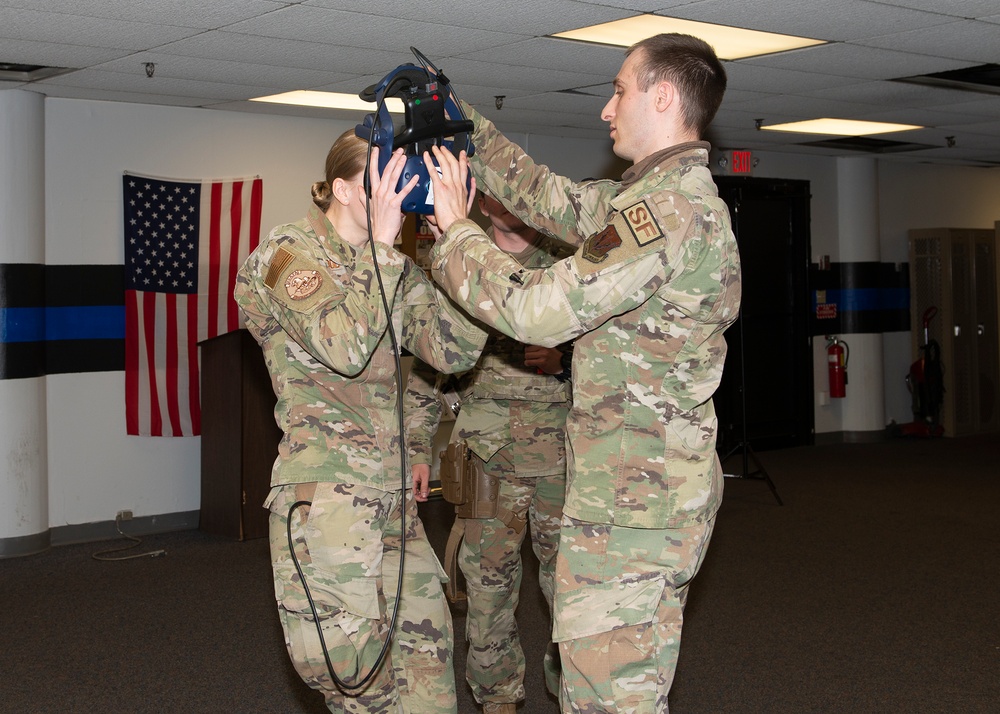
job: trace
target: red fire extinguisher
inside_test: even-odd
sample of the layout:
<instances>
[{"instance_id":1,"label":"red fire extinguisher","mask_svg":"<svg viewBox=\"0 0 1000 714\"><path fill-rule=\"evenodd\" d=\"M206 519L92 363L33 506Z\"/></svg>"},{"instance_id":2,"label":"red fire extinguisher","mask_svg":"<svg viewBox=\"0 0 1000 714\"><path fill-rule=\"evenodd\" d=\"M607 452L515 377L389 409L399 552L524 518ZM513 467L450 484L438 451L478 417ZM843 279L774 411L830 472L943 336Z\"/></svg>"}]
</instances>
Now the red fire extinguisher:
<instances>
[{"instance_id":1,"label":"red fire extinguisher","mask_svg":"<svg viewBox=\"0 0 1000 714\"><path fill-rule=\"evenodd\" d=\"M849 346L835 336L827 336L828 342L827 349L829 392L831 398L844 398L846 394L847 373L846 369L849 356Z\"/></svg>"}]
</instances>

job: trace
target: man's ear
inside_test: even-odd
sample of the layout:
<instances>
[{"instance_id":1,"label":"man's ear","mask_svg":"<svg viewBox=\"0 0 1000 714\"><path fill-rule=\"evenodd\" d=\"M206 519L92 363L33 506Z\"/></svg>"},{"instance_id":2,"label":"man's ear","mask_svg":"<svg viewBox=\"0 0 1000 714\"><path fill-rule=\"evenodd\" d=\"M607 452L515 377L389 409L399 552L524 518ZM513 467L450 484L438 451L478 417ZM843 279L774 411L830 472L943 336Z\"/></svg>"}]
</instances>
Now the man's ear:
<instances>
[{"instance_id":1,"label":"man's ear","mask_svg":"<svg viewBox=\"0 0 1000 714\"><path fill-rule=\"evenodd\" d=\"M342 178L336 178L333 182L331 189L334 198L340 203L345 206L350 205L353 199L354 187Z\"/></svg>"},{"instance_id":2,"label":"man's ear","mask_svg":"<svg viewBox=\"0 0 1000 714\"><path fill-rule=\"evenodd\" d=\"M674 103L679 101L679 94L675 86L671 83L665 80L658 83L654 88L655 96L654 105L657 111L663 112L667 109Z\"/></svg>"}]
</instances>

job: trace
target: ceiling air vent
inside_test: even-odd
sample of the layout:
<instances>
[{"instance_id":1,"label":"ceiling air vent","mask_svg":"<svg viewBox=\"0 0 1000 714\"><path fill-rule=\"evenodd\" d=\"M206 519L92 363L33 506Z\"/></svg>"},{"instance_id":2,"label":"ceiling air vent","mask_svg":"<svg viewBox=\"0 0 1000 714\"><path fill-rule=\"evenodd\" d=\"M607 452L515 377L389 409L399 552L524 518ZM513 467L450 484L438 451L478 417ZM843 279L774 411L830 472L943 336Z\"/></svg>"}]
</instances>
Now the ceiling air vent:
<instances>
[{"instance_id":1,"label":"ceiling air vent","mask_svg":"<svg viewBox=\"0 0 1000 714\"><path fill-rule=\"evenodd\" d=\"M990 94L1000 94L1000 64L985 64L962 69L909 77L898 78L892 81Z\"/></svg>"},{"instance_id":2,"label":"ceiling air vent","mask_svg":"<svg viewBox=\"0 0 1000 714\"><path fill-rule=\"evenodd\" d=\"M8 62L0 62L0 81L30 82L67 73L74 71L74 68L55 67L39 65Z\"/></svg>"},{"instance_id":3,"label":"ceiling air vent","mask_svg":"<svg viewBox=\"0 0 1000 714\"><path fill-rule=\"evenodd\" d=\"M903 142L867 137L857 136L798 143L798 145L804 146L853 151L876 154L895 153L914 151L937 148L936 146L910 142Z\"/></svg>"}]
</instances>

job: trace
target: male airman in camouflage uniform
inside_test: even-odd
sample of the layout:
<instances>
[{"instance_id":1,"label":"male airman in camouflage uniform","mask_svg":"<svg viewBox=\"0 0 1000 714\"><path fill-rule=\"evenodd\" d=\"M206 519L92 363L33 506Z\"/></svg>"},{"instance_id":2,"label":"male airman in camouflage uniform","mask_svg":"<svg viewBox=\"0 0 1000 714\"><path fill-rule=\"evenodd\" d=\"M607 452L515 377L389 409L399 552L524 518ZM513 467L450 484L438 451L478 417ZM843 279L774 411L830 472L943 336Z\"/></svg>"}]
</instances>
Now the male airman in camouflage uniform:
<instances>
[{"instance_id":1,"label":"male airman in camouflage uniform","mask_svg":"<svg viewBox=\"0 0 1000 714\"><path fill-rule=\"evenodd\" d=\"M722 473L715 447L717 423L711 398L721 379L726 348L723 332L737 317L740 299L740 263L727 209L717 192L708 167L708 145L699 140L721 102L725 87L725 71L708 44L685 35L658 35L631 48L614 83L615 93L603 111L618 155L634 163L620 181L572 182L537 164L474 111L476 153L470 163L479 183L530 224L580 245L576 255L545 270L526 270L499 251L464 214L463 163L434 150L444 174L433 177L438 229L445 232L432 252L434 278L476 317L522 342L552 346L576 337L573 362L573 402L567 424L569 473L556 576L554 633L562 658L561 704L564 712L665 713L677 658L686 592L704 557L722 495Z\"/></svg>"},{"instance_id":2,"label":"male airman in camouflage uniform","mask_svg":"<svg viewBox=\"0 0 1000 714\"><path fill-rule=\"evenodd\" d=\"M404 487L394 359L370 246L353 244L338 234L329 217L314 207L305 220L275 228L251 255L239 272L235 296L252 334L261 345L277 398L275 417L283 433L272 475L270 539L276 596L289 654L300 676L312 687L323 691L331 712L435 713L456 711L451 618L441 585L445 577ZM386 242L373 241L394 328L402 346L445 372L464 371L474 366L486 336L438 294L422 270L391 245L391 234ZM387 657L365 685L358 681L374 667L387 636L393 638ZM316 608L311 606L294 562L290 540ZM405 521L405 569L399 585L400 548ZM354 218L364 219L364 204L350 203ZM348 688L344 691L332 681L327 662ZM389 631L389 614L399 608L394 630ZM348 187L357 201L360 177ZM321 619L322 642L314 615Z\"/></svg>"},{"instance_id":3,"label":"male airman in camouflage uniform","mask_svg":"<svg viewBox=\"0 0 1000 714\"><path fill-rule=\"evenodd\" d=\"M475 370L452 378L446 391L458 394L461 407L452 432L452 442L464 442L484 469L498 484L497 514L487 518L458 518L455 525L462 540L457 557L468 591L466 636L469 642L466 677L476 699L488 713L514 714L514 704L524 698L525 657L520 644L515 617L522 573L520 552L528 522L533 550L540 563L539 584L551 609L555 563L566 478L565 439L564 429L570 395L568 360L572 355L568 345L559 349L525 345L495 331L489 337ZM431 446L441 418L442 376L415 359L404 396L408 446L414 469L429 469L432 459ZM487 233L500 248L527 268L546 267L574 252L568 246L526 226L492 197L480 196L479 205L492 224ZM559 690L558 655L553 645L545 658L546 684L555 696Z\"/></svg>"}]
</instances>

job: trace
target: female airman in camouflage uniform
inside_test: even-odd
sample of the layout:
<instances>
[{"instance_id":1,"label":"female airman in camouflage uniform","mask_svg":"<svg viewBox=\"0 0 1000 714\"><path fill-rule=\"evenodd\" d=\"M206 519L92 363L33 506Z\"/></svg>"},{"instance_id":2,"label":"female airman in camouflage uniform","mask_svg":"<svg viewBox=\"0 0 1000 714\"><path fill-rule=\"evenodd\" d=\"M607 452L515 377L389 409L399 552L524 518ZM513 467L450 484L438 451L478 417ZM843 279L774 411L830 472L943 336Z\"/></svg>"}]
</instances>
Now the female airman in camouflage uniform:
<instances>
[{"instance_id":1,"label":"female airman in camouflage uniform","mask_svg":"<svg viewBox=\"0 0 1000 714\"><path fill-rule=\"evenodd\" d=\"M277 398L275 417L284 433L272 474L270 538L276 597L290 657L303 680L323 692L331 712L455 712L452 623L441 585L444 574L427 540L403 479L394 357L368 236L368 220L362 179L367 144L348 131L333 145L327 160L326 181L313 185L314 207L305 220L275 228L248 259L239 273L235 296L251 332L262 347ZM438 294L422 270L392 246L403 220L399 205L413 183L394 193L404 158L397 152L381 180L373 169L371 215L375 251L393 326L401 345L444 372L465 371L474 365L486 337ZM393 639L387 655L366 685L354 688L374 666L387 636ZM292 545L315 604L314 613L292 559ZM405 519L405 561L399 601L396 596ZM347 695L332 681L325 655L348 688ZM398 607L398 621L390 633L389 617ZM320 640L313 614L319 618L325 643Z\"/></svg>"}]
</instances>

